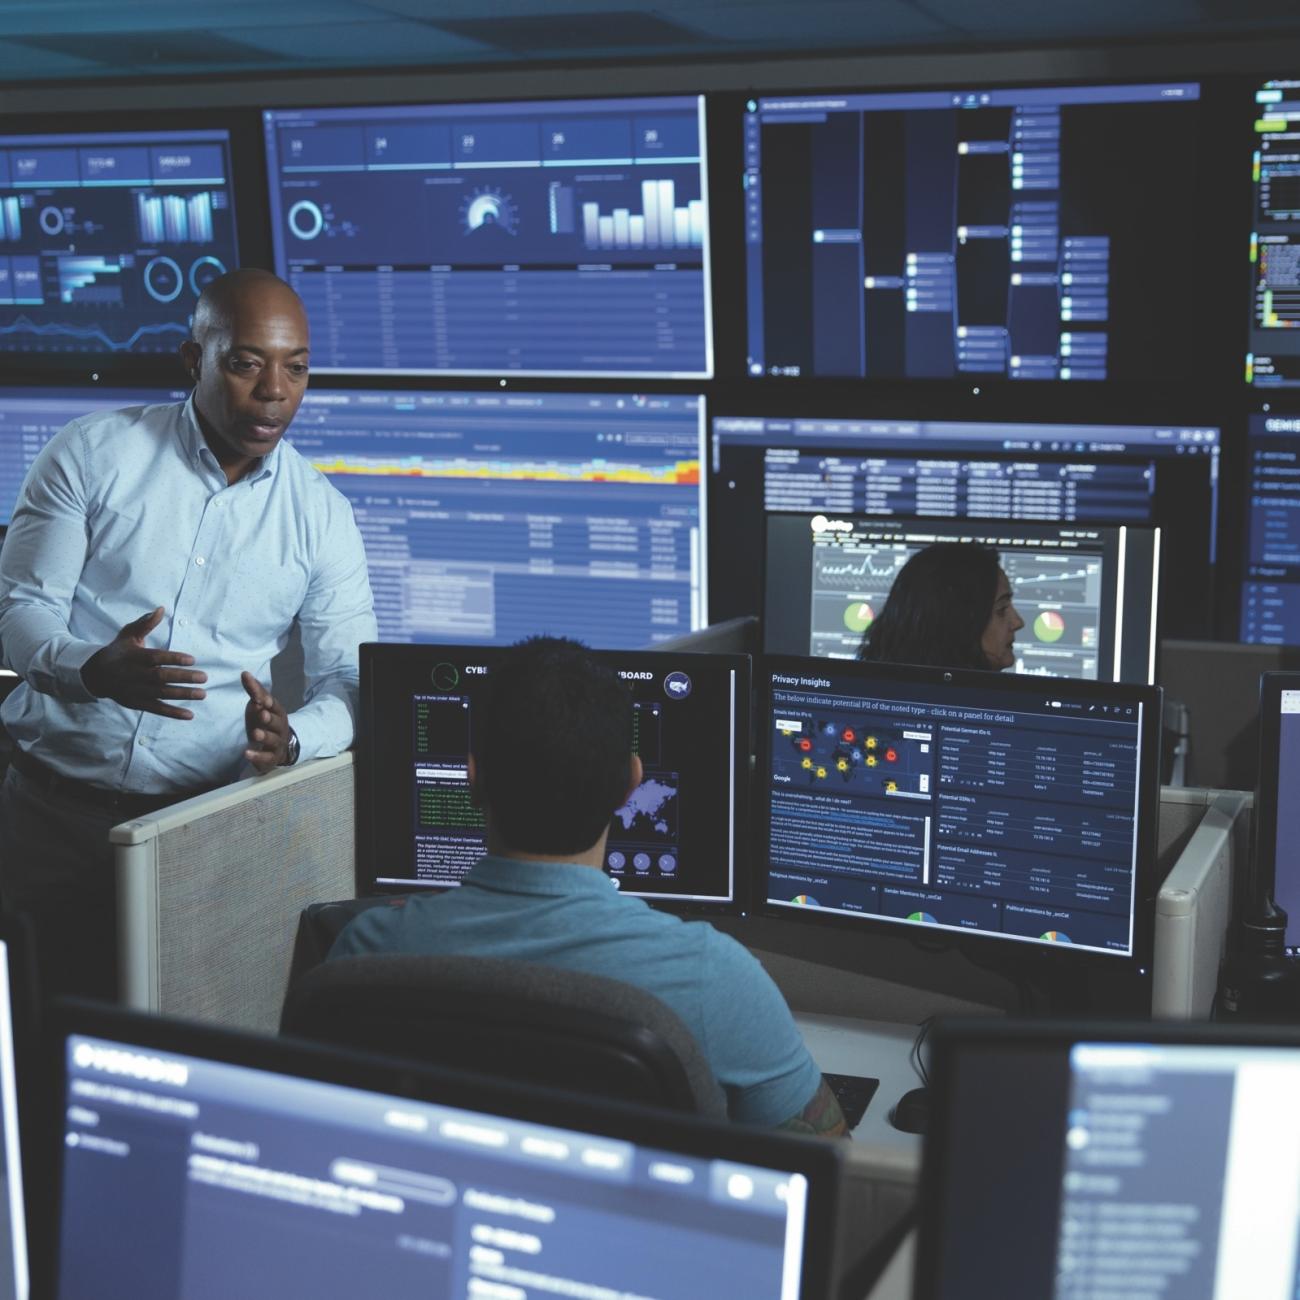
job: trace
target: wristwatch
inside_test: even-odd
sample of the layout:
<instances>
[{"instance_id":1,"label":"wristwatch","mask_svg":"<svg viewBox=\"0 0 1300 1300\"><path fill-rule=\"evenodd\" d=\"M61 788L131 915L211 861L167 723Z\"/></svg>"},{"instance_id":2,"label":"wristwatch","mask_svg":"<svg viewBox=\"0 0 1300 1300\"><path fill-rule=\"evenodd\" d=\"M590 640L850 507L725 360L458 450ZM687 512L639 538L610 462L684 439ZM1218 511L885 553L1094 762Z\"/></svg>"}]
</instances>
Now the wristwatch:
<instances>
[{"instance_id":1,"label":"wristwatch","mask_svg":"<svg viewBox=\"0 0 1300 1300\"><path fill-rule=\"evenodd\" d=\"M290 728L287 748L288 752L288 756L285 765L292 765L296 764L300 756L301 747L299 738L294 730Z\"/></svg>"}]
</instances>

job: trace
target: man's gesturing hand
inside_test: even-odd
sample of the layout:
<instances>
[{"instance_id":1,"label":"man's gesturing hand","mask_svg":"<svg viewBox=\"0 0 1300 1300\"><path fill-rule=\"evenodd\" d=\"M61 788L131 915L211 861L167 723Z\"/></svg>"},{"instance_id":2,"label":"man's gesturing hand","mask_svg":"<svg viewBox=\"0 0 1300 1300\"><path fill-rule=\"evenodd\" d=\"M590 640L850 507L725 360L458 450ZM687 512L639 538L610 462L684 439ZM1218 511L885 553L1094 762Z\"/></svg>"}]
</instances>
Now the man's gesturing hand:
<instances>
[{"instance_id":1,"label":"man's gesturing hand","mask_svg":"<svg viewBox=\"0 0 1300 1300\"><path fill-rule=\"evenodd\" d=\"M258 773L262 774L288 761L291 727L285 710L249 671L241 673L241 681L250 698L244 715L249 745L243 753Z\"/></svg>"},{"instance_id":2,"label":"man's gesturing hand","mask_svg":"<svg viewBox=\"0 0 1300 1300\"><path fill-rule=\"evenodd\" d=\"M165 704L163 700L203 700L206 692L196 686L207 681L205 672L192 669L194 657L183 653L145 648L145 639L160 623L165 613L162 606L121 628L113 640L93 654L82 666L81 675L86 688L95 696L112 699L125 707L180 720L191 720L194 715L190 710Z\"/></svg>"}]
</instances>

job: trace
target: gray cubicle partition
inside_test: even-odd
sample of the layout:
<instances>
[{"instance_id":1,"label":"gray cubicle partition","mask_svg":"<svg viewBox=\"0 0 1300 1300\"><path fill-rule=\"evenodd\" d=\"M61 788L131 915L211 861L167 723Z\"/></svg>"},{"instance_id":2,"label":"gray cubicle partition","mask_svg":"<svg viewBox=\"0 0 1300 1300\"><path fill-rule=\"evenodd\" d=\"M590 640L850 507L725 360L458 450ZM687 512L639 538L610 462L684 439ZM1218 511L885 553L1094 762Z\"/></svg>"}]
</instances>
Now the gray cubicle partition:
<instances>
[{"instance_id":1,"label":"gray cubicle partition","mask_svg":"<svg viewBox=\"0 0 1300 1300\"><path fill-rule=\"evenodd\" d=\"M120 979L127 1005L273 1033L278 1021L299 913L309 903L354 897L354 801L352 756L348 754L251 779L114 828L119 888ZM715 922L757 952L796 1012L915 1024L927 1016L1012 1009L1015 991L1003 977L973 966L954 951L924 951L903 940L756 916ZM1249 799L1233 792L1165 788L1161 801L1159 871L1165 883L1157 909L1155 1012L1163 1016L1207 1016L1230 912L1233 875L1248 853Z\"/></svg>"},{"instance_id":2,"label":"gray cubicle partition","mask_svg":"<svg viewBox=\"0 0 1300 1300\"><path fill-rule=\"evenodd\" d=\"M113 828L118 888L119 983L123 1002L132 1008L218 1022L243 1029L272 1033L277 1030L299 914L307 904L354 896L355 849L353 760L350 753L246 780Z\"/></svg>"}]
</instances>

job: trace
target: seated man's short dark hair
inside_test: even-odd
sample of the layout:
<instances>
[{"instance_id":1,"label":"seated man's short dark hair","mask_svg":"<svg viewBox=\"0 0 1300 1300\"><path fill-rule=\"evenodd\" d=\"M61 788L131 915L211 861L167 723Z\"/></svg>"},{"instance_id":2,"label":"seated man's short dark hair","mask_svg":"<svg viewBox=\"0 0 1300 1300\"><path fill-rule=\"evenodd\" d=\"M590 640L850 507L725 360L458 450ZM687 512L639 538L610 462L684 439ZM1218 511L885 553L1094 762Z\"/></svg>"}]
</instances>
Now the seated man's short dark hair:
<instances>
[{"instance_id":1,"label":"seated man's short dark hair","mask_svg":"<svg viewBox=\"0 0 1300 1300\"><path fill-rule=\"evenodd\" d=\"M632 695L613 670L601 663L583 645L566 639L535 637L511 647L492 672L473 714L471 744L477 768L479 793L490 814L493 832L513 850L553 855L582 852L594 845L627 793L632 739Z\"/></svg>"}]
</instances>

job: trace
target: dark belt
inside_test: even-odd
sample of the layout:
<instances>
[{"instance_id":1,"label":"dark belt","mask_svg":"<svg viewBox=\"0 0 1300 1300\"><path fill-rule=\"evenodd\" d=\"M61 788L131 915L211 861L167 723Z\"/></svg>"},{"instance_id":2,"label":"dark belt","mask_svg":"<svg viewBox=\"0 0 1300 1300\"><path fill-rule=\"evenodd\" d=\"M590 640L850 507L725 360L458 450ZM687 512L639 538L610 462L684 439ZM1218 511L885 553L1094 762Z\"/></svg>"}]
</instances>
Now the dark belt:
<instances>
[{"instance_id":1,"label":"dark belt","mask_svg":"<svg viewBox=\"0 0 1300 1300\"><path fill-rule=\"evenodd\" d=\"M46 795L121 815L127 819L152 813L217 788L212 786L162 793L145 793L111 789L62 775L33 756L17 748L10 763L22 776Z\"/></svg>"}]
</instances>

